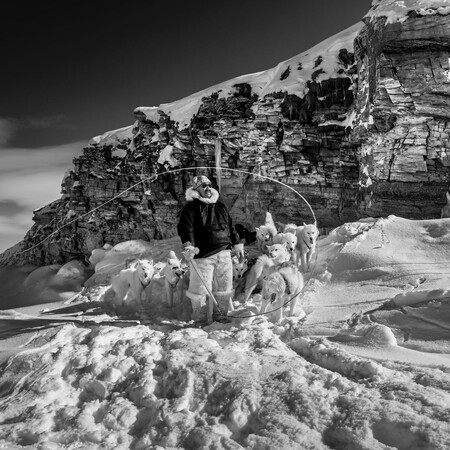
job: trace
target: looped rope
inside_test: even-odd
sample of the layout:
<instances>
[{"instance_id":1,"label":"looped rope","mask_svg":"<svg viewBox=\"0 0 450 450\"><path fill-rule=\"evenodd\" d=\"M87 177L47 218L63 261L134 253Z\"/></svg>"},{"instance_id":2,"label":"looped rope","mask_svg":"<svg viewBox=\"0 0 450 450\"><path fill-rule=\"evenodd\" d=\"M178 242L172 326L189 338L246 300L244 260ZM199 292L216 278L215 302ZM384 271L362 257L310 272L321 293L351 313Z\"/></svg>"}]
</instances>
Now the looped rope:
<instances>
[{"instance_id":1,"label":"looped rope","mask_svg":"<svg viewBox=\"0 0 450 450\"><path fill-rule=\"evenodd\" d=\"M199 166L195 167L190 167L174 169L157 173L143 178L139 181L98 206L85 213L80 215L59 227L39 242L32 246L19 252L15 253L15 255L20 255L35 249L56 234L65 227L77 221L81 218L91 214L124 194L137 186L146 182L151 183L155 182L160 175L174 174L189 171L207 170L222 173L222 171L227 171L244 174L256 177L276 183L290 190L300 197L309 209L316 225L317 221L313 210L308 202L300 193L290 186L278 180L272 178L268 176L239 169L205 166ZM267 313L261 313L248 316L237 316L234 318L245 318L254 317L260 315L266 315L286 306L288 304L297 296L301 294L309 282L308 280L301 291L293 296L280 307ZM317 250L316 252L316 257L312 271L313 272L317 259Z\"/></svg>"}]
</instances>

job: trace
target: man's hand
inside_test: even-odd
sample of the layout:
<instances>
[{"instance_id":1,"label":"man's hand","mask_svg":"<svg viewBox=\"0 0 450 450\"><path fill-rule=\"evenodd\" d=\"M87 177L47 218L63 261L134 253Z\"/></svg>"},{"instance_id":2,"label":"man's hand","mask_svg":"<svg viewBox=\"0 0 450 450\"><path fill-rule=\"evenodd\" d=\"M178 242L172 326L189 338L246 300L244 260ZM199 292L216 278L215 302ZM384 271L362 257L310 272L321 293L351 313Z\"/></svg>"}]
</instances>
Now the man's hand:
<instances>
[{"instance_id":1,"label":"man's hand","mask_svg":"<svg viewBox=\"0 0 450 450\"><path fill-rule=\"evenodd\" d=\"M232 250L232 254L236 255L238 258L239 262L241 262L243 261L245 257L244 250L244 244L240 243L242 244L235 244Z\"/></svg>"},{"instance_id":2,"label":"man's hand","mask_svg":"<svg viewBox=\"0 0 450 450\"><path fill-rule=\"evenodd\" d=\"M183 251L182 252L182 253L184 257L188 262L192 260L193 259L195 255L199 253L199 249L196 247L190 244L185 246Z\"/></svg>"}]
</instances>

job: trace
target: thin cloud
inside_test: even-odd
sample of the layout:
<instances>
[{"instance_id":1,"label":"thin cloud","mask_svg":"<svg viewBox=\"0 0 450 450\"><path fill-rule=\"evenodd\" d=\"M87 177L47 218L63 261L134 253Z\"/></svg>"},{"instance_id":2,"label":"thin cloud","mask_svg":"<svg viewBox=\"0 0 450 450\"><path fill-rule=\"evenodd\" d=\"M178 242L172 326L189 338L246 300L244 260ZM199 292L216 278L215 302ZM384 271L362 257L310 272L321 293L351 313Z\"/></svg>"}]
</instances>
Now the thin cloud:
<instances>
[{"instance_id":1,"label":"thin cloud","mask_svg":"<svg viewBox=\"0 0 450 450\"><path fill-rule=\"evenodd\" d=\"M54 116L36 117L30 116L18 118L0 118L0 149L3 151L21 131L26 130L64 129L72 128L69 118L65 114L52 115Z\"/></svg>"},{"instance_id":2,"label":"thin cloud","mask_svg":"<svg viewBox=\"0 0 450 450\"><path fill-rule=\"evenodd\" d=\"M24 208L22 212L8 216L0 215L0 253L6 250L22 240L27 232L33 224L30 213Z\"/></svg>"},{"instance_id":3,"label":"thin cloud","mask_svg":"<svg viewBox=\"0 0 450 450\"><path fill-rule=\"evenodd\" d=\"M69 123L68 117L62 114L57 115L44 117L25 117L23 120L23 127L26 128L40 129L59 128L71 128L70 121Z\"/></svg>"},{"instance_id":4,"label":"thin cloud","mask_svg":"<svg viewBox=\"0 0 450 450\"><path fill-rule=\"evenodd\" d=\"M17 132L17 124L15 120L4 118L0 118L0 147L2 147L8 144Z\"/></svg>"},{"instance_id":5,"label":"thin cloud","mask_svg":"<svg viewBox=\"0 0 450 450\"><path fill-rule=\"evenodd\" d=\"M73 158L82 153L82 149L88 144L84 141L69 144L31 149L27 148L13 148L5 149L0 152L0 237L0 253L20 241L33 224L33 210L51 203L61 197L61 183L66 172L73 168Z\"/></svg>"},{"instance_id":6,"label":"thin cloud","mask_svg":"<svg viewBox=\"0 0 450 450\"><path fill-rule=\"evenodd\" d=\"M43 168L59 168L64 167L71 168L73 157L81 154L83 147L87 146L87 141L79 141L73 143L54 146L50 146L34 148L4 148L0 154L0 175L6 174L14 172L18 175L30 173L40 173Z\"/></svg>"}]
</instances>

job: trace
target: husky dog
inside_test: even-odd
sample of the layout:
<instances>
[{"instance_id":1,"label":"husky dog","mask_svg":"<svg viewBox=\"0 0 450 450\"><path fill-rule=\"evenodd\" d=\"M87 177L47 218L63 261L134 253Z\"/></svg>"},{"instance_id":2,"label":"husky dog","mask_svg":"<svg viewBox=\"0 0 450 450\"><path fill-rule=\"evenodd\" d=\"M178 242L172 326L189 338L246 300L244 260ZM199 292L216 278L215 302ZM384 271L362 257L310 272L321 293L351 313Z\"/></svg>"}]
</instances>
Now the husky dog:
<instances>
[{"instance_id":1,"label":"husky dog","mask_svg":"<svg viewBox=\"0 0 450 450\"><path fill-rule=\"evenodd\" d=\"M255 228L256 232L256 237L258 249L263 253L267 253L267 246L273 244L273 238L278 232L272 217L271 213L267 212L266 211L265 224Z\"/></svg>"},{"instance_id":2,"label":"husky dog","mask_svg":"<svg viewBox=\"0 0 450 450\"><path fill-rule=\"evenodd\" d=\"M183 295L182 290L186 283L184 282L180 282L184 277L188 267L182 263L173 250L170 250L167 262L160 271L160 276L164 278L164 290L166 302L170 307L174 307L174 293L178 298L178 302L181 302Z\"/></svg>"},{"instance_id":3,"label":"husky dog","mask_svg":"<svg viewBox=\"0 0 450 450\"><path fill-rule=\"evenodd\" d=\"M312 257L316 250L316 245L319 234L316 224L305 224L297 230L297 249L299 250L299 254L301 262L302 269L304 272L309 271Z\"/></svg>"},{"instance_id":4,"label":"husky dog","mask_svg":"<svg viewBox=\"0 0 450 450\"><path fill-rule=\"evenodd\" d=\"M233 288L236 295L244 290L245 282L245 277L249 269L248 260L249 259L245 258L241 261L239 259L236 255L232 255L233 275Z\"/></svg>"},{"instance_id":5,"label":"husky dog","mask_svg":"<svg viewBox=\"0 0 450 450\"><path fill-rule=\"evenodd\" d=\"M447 204L442 208L441 213L441 218L450 218L450 193L448 190L446 193Z\"/></svg>"},{"instance_id":6,"label":"husky dog","mask_svg":"<svg viewBox=\"0 0 450 450\"><path fill-rule=\"evenodd\" d=\"M297 264L301 266L303 272L308 272L310 268L310 263L313 255L316 249L316 245L319 234L316 224L307 224L303 223L303 226L288 225L285 230L288 230L295 233L297 240L295 252L295 260Z\"/></svg>"},{"instance_id":7,"label":"husky dog","mask_svg":"<svg viewBox=\"0 0 450 450\"><path fill-rule=\"evenodd\" d=\"M245 258L241 261L239 259L235 254L233 257L232 255L233 273L233 278L236 279L242 279L245 273L248 269L248 260L249 259Z\"/></svg>"},{"instance_id":8,"label":"husky dog","mask_svg":"<svg viewBox=\"0 0 450 450\"><path fill-rule=\"evenodd\" d=\"M291 260L295 262L295 251L297 243L297 236L292 232L281 232L274 236L273 240L273 244L281 244L286 243L287 245L287 249L289 252L291 256Z\"/></svg>"},{"instance_id":9,"label":"husky dog","mask_svg":"<svg viewBox=\"0 0 450 450\"><path fill-rule=\"evenodd\" d=\"M262 278L272 271L273 268L281 264L290 260L290 254L287 249L287 243L275 244L267 246L268 255L262 255L258 257L254 265L248 270L245 282L244 299L244 303L247 302L251 294L258 284L260 284Z\"/></svg>"},{"instance_id":10,"label":"husky dog","mask_svg":"<svg viewBox=\"0 0 450 450\"><path fill-rule=\"evenodd\" d=\"M276 322L282 320L284 313L284 306L289 303L290 307L290 317L294 314L295 305L304 285L303 277L295 264L291 263L285 263L268 275L263 281L262 296L261 313L268 311L274 311L269 316L270 320Z\"/></svg>"},{"instance_id":11,"label":"husky dog","mask_svg":"<svg viewBox=\"0 0 450 450\"><path fill-rule=\"evenodd\" d=\"M131 304L134 300L139 305L141 302L146 300L144 290L151 282L155 273L155 267L152 260L138 259L127 268L122 270L112 279L111 286L115 296L115 303L120 307Z\"/></svg>"}]
</instances>

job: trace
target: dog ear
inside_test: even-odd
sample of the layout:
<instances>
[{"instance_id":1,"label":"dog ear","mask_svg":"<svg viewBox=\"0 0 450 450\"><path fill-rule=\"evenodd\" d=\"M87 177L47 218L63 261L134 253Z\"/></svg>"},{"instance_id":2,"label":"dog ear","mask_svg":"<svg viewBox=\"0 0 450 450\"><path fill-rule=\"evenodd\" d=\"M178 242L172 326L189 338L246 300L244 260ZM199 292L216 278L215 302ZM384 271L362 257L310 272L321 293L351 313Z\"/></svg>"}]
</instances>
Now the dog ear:
<instances>
[{"instance_id":1,"label":"dog ear","mask_svg":"<svg viewBox=\"0 0 450 450\"><path fill-rule=\"evenodd\" d=\"M152 279L156 279L165 278L162 274L161 276L161 272L159 269L157 272L156 270L152 277Z\"/></svg>"},{"instance_id":2,"label":"dog ear","mask_svg":"<svg viewBox=\"0 0 450 450\"><path fill-rule=\"evenodd\" d=\"M172 250L170 250L169 254L168 259L178 259L174 251Z\"/></svg>"}]
</instances>

